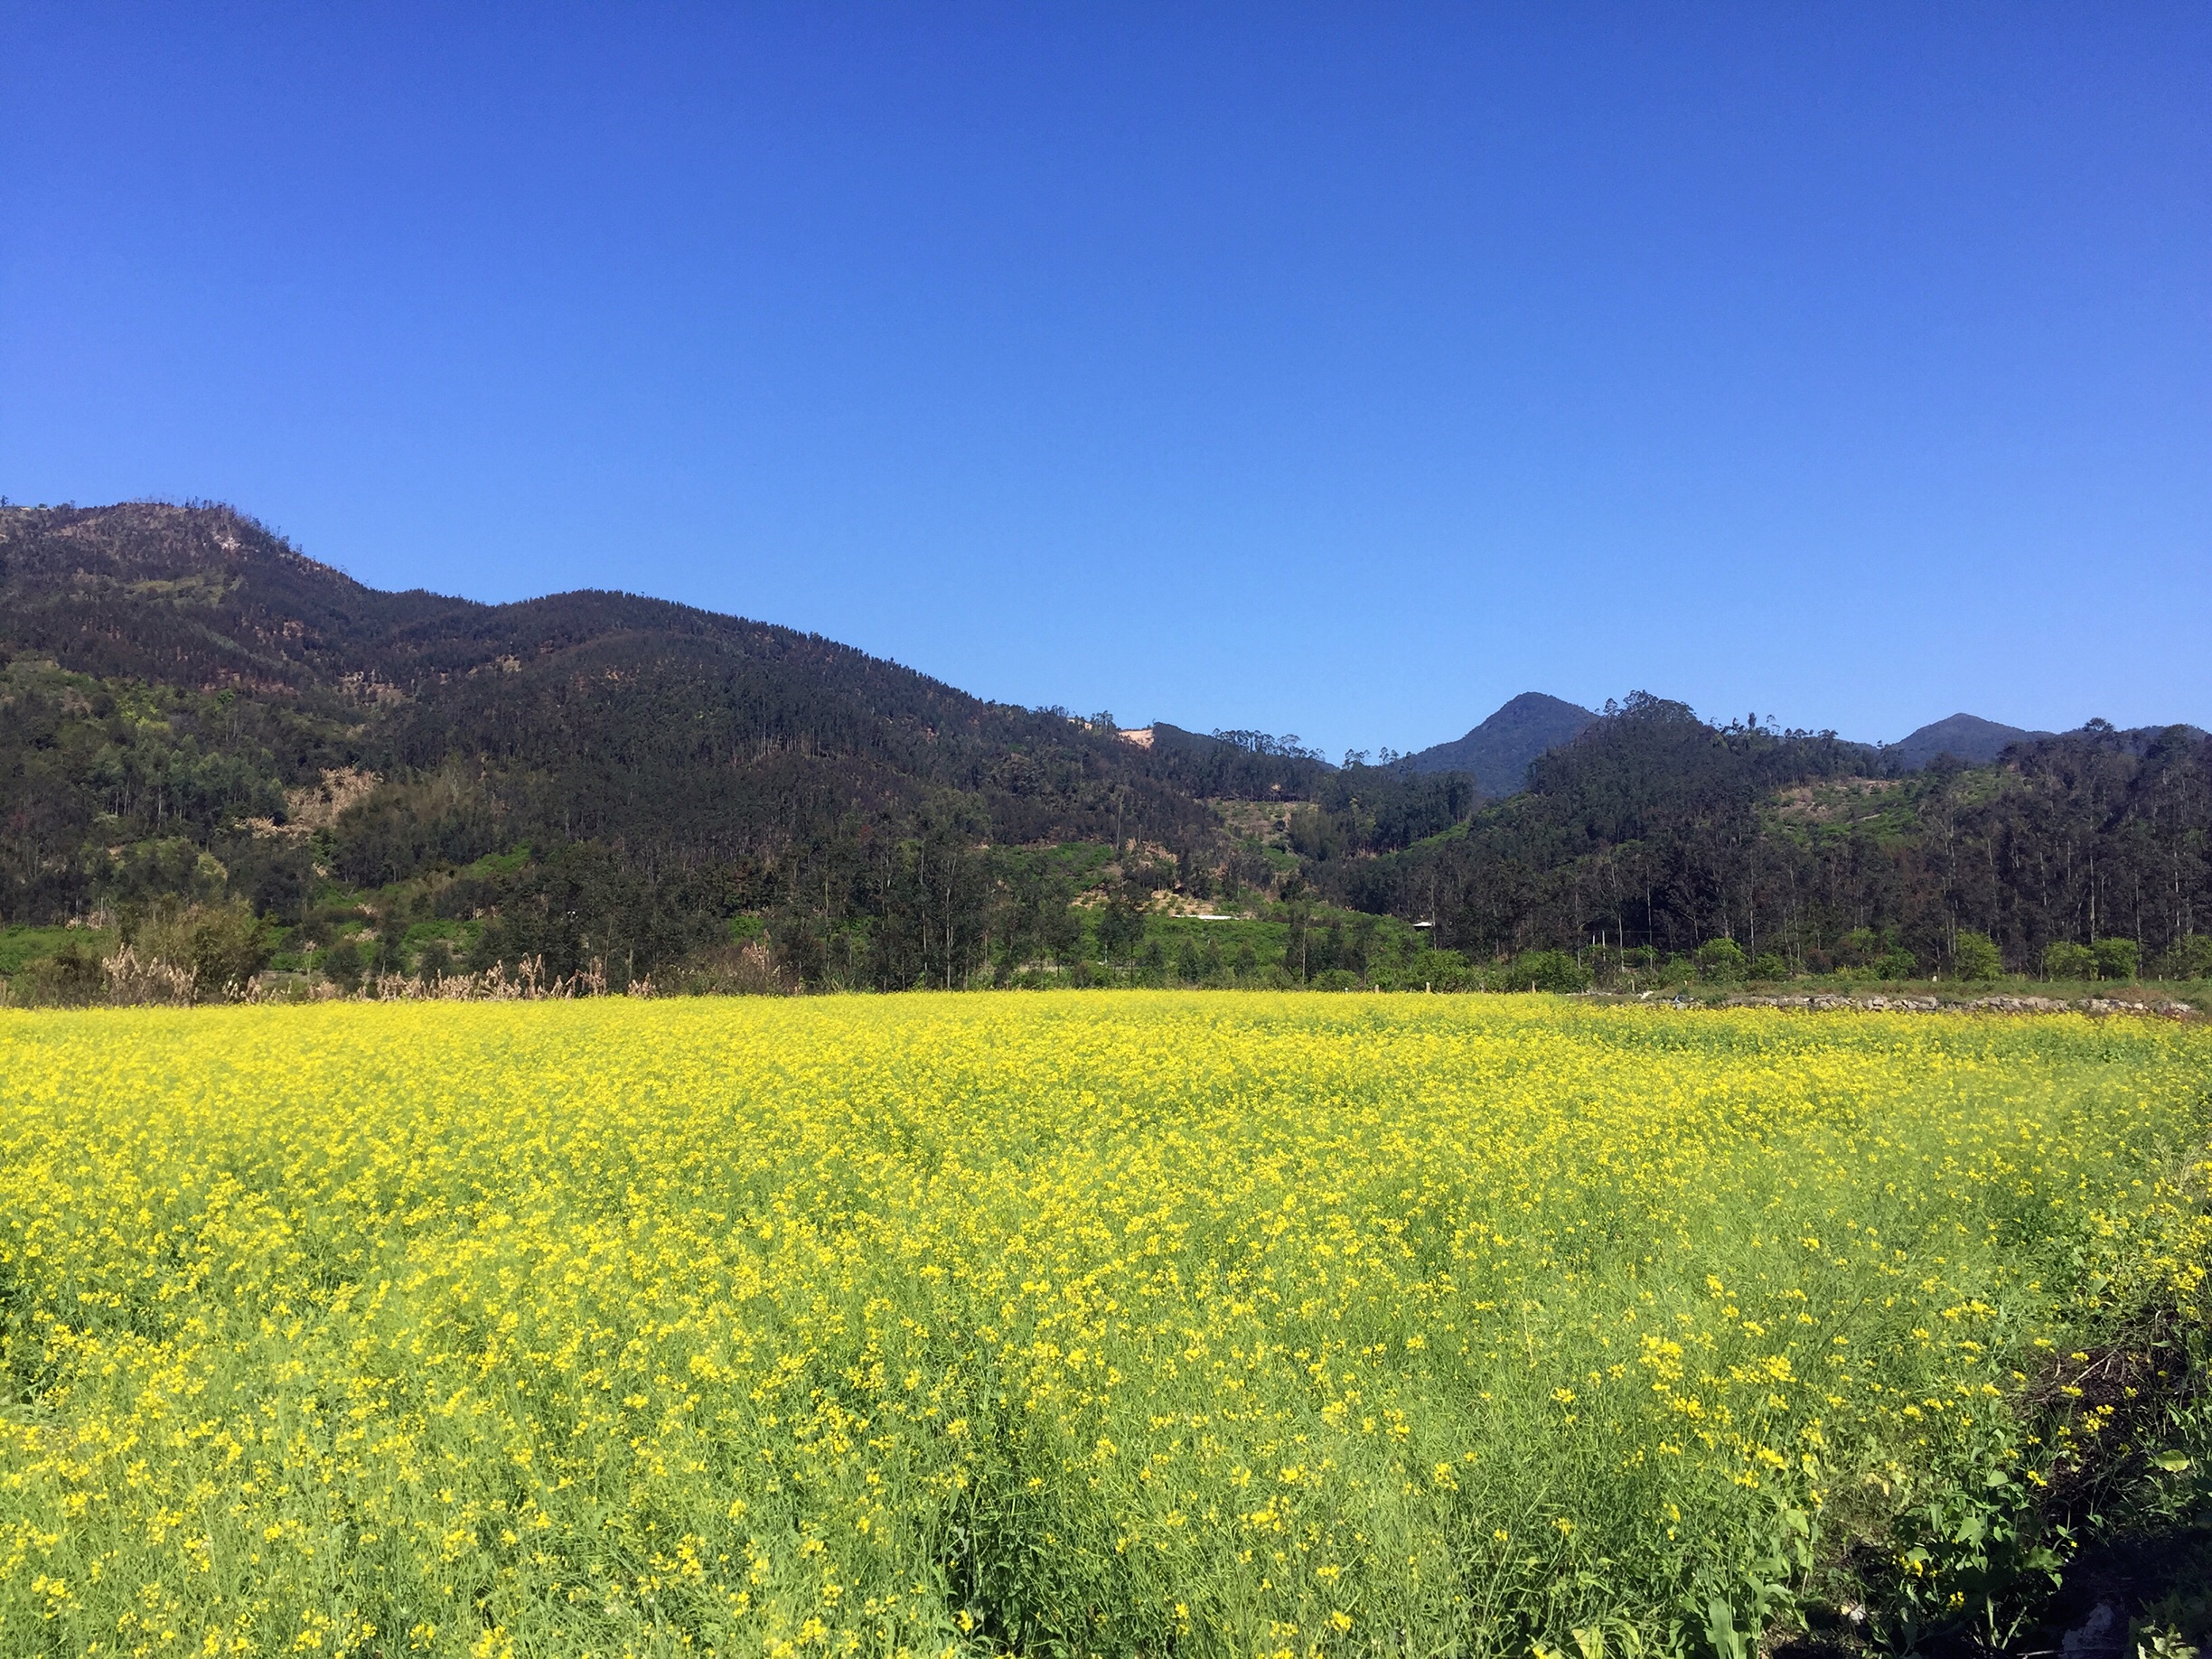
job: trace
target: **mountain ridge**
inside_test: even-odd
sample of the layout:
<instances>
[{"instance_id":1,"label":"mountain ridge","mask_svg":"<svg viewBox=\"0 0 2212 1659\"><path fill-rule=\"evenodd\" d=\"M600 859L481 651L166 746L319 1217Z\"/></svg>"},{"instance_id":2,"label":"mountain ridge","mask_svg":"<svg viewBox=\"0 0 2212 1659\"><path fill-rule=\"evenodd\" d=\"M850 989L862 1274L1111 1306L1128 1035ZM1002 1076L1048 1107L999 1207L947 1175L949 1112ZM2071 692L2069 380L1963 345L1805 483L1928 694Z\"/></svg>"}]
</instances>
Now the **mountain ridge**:
<instances>
[{"instance_id":1,"label":"mountain ridge","mask_svg":"<svg viewBox=\"0 0 2212 1659\"><path fill-rule=\"evenodd\" d=\"M924 672L813 633L622 589L580 588L503 603L477 601L424 589L378 589L310 555L234 508L143 501L89 508L0 507L0 593L6 596L5 636L19 649L45 650L81 671L173 680L196 670L209 687L230 683L271 689L360 674L367 696L384 687L409 695L424 684L604 641L616 633L717 640L758 654L820 657L946 699L947 718L991 708L1032 715L1019 705L989 704ZM1598 717L1595 711L1542 692L1515 695L1458 738L1403 755L1398 764L1420 773L1464 769L1493 800L1518 792L1530 762L1571 738ZM1886 758L1910 771L1945 753L1966 764L1989 764L2010 745L2054 735L1961 712L1927 724L1880 749ZM118 622L117 611L162 598L188 622L155 657Z\"/></svg>"},{"instance_id":2,"label":"mountain ridge","mask_svg":"<svg viewBox=\"0 0 2212 1659\"><path fill-rule=\"evenodd\" d=\"M109 509L0 509L0 924L193 914L300 963L323 951L357 975L536 961L548 974L706 972L738 938L764 941L782 982L876 987L1023 981L1037 963L1099 962L1150 982L1311 982L1317 973L1362 975L1380 917L1430 923L1420 940L1486 958L1529 950L1684 952L1717 938L1800 962L1945 961L1960 928L1987 931L2009 961L2038 964L2047 945L2129 933L2144 954L2198 951L2212 914L2212 743L2190 726L2039 735L1956 715L1914 734L1938 755L1976 739L2003 762L1912 767L1916 753L1748 722L1709 724L1685 706L1635 691L1597 713L1539 692L1521 693L1453 745L1334 768L1293 739L1152 724L1141 744L1106 719L983 701L916 671L810 633L621 592L585 589L502 605L370 588L230 510L131 502ZM1227 901L1289 933L1279 965L1138 961L1148 914Z\"/></svg>"},{"instance_id":3,"label":"mountain ridge","mask_svg":"<svg viewBox=\"0 0 2212 1659\"><path fill-rule=\"evenodd\" d=\"M618 834L680 857L764 851L851 811L918 812L950 791L991 842L1139 836L1178 847L1211 833L1202 797L1292 793L1316 769L1309 757L1256 753L1192 733L1147 751L1059 711L989 702L898 663L810 633L621 591L582 589L502 604L368 586L228 507L134 502L102 508L0 508L0 647L50 657L68 670L258 698L295 724L320 722L314 745L294 733L271 751L290 765L287 786L307 785L324 764L426 769L464 755L521 819L563 836Z\"/></svg>"}]
</instances>

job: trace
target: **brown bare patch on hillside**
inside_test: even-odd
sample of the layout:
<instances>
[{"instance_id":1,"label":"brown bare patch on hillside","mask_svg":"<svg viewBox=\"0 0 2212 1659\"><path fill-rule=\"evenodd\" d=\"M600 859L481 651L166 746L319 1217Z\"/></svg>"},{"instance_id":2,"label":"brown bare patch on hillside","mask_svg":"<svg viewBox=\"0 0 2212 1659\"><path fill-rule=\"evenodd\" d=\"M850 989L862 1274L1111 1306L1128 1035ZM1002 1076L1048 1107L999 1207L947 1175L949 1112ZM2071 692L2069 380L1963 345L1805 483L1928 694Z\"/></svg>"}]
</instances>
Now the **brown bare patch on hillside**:
<instances>
[{"instance_id":1,"label":"brown bare patch on hillside","mask_svg":"<svg viewBox=\"0 0 2212 1659\"><path fill-rule=\"evenodd\" d=\"M240 820L240 825L258 836L301 839L320 830L333 828L342 813L368 797L380 781L375 773L354 766L325 770L318 785L286 790L286 819L282 824L266 817Z\"/></svg>"},{"instance_id":2,"label":"brown bare patch on hillside","mask_svg":"<svg viewBox=\"0 0 2212 1659\"><path fill-rule=\"evenodd\" d=\"M1903 780L1864 777L1849 777L1790 787L1778 792L1776 811L1782 818L1806 822L1830 822L1855 815L1857 809L1878 801L1881 796L1900 787Z\"/></svg>"}]
</instances>

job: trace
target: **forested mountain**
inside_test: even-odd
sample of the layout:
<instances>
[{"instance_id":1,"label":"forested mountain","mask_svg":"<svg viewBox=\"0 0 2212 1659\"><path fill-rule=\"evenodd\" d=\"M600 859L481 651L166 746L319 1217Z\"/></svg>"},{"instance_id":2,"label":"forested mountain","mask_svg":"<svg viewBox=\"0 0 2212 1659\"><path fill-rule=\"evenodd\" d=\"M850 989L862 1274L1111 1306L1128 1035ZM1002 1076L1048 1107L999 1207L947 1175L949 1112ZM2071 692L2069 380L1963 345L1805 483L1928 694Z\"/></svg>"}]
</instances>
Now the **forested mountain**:
<instances>
[{"instance_id":1,"label":"forested mountain","mask_svg":"<svg viewBox=\"0 0 2212 1659\"><path fill-rule=\"evenodd\" d=\"M1523 789L1528 764L1544 753L1568 742L1598 717L1590 710L1542 693L1526 692L1517 695L1457 740L1431 746L1404 758L1412 771L1427 773L1462 772L1471 774L1482 794L1497 799Z\"/></svg>"},{"instance_id":2,"label":"forested mountain","mask_svg":"<svg viewBox=\"0 0 2212 1659\"><path fill-rule=\"evenodd\" d=\"M1201 864L1221 838L1202 797L1297 797L1326 769L1304 753L1159 728L1148 747L1065 713L985 703L906 669L813 635L628 595L584 591L507 605L369 589L224 508L131 504L102 509L0 509L0 646L12 660L0 723L0 921L37 921L183 886L204 854L231 892L286 920L303 916L318 881L373 888L529 845L538 876L565 859L586 889L497 907L510 943L571 964L588 950L656 960L713 937L731 913L807 909L818 935L878 915L904 882L914 904L940 906L987 846L1087 841ZM947 962L968 948L958 929L915 927ZM556 910L571 927L525 928L522 912Z\"/></svg>"},{"instance_id":3,"label":"forested mountain","mask_svg":"<svg viewBox=\"0 0 2212 1659\"><path fill-rule=\"evenodd\" d=\"M334 761L417 773L461 758L498 794L509 833L616 838L657 858L756 853L851 810L919 806L934 787L970 794L988 837L1013 841L1125 831L1172 843L1204 822L1176 776L1200 768L1194 748L1226 756L1221 792L1265 788L1281 774L1232 746L1195 738L1153 755L1059 714L984 703L911 670L813 635L618 593L579 592L505 605L366 588L224 509L135 504L101 510L0 510L0 642L89 675L135 679L262 705L279 725L314 728L271 752L281 783L311 784Z\"/></svg>"},{"instance_id":4,"label":"forested mountain","mask_svg":"<svg viewBox=\"0 0 2212 1659\"><path fill-rule=\"evenodd\" d=\"M2197 937L2211 907L2212 750L2194 727L2033 736L1981 764L1956 756L1989 723L1938 722L1932 757L1752 725L1711 726L1681 705L1639 694L1597 715L1534 693L1517 698L1455 745L1343 767L1261 732L1118 731L1110 717L993 704L821 637L618 593L578 592L506 605L367 588L225 508L135 504L102 509L0 509L0 928L205 913L209 978L239 978L269 961L351 975L537 962L553 975L605 963L613 984L748 946L778 981L895 987L1088 972L1364 979L1379 917L1432 925L1392 934L1486 960L1536 948L1682 952L1719 938L1792 966L1946 963L1961 929L1992 933L2014 966L2034 966L2048 944L2126 936L2149 958ZM1235 950L1160 954L1165 912L1212 909L1265 922Z\"/></svg>"},{"instance_id":5,"label":"forested mountain","mask_svg":"<svg viewBox=\"0 0 2212 1659\"><path fill-rule=\"evenodd\" d=\"M2212 741L2190 726L2119 732L2104 723L2009 747L1999 764L1972 768L1945 760L1907 774L1879 751L1823 734L1705 725L1681 704L1638 694L1530 767L1529 790L1405 852L1319 867L1324 886L1361 908L1433 919L1439 942L1480 957L1546 944L1683 951L1717 938L1815 970L1901 951L1925 970L1947 963L1961 929L1992 935L2010 964L2029 969L2051 944L2114 936L2134 941L2147 961L2212 925Z\"/></svg>"},{"instance_id":6,"label":"forested mountain","mask_svg":"<svg viewBox=\"0 0 2212 1659\"><path fill-rule=\"evenodd\" d=\"M334 764L422 777L464 762L466 789L498 794L501 834L618 839L642 855L680 859L759 854L856 811L919 810L938 792L957 792L980 839L1020 842L1081 837L1185 842L1207 824L1193 796L1300 792L1321 770L1314 761L1161 728L1163 741L1143 749L1060 712L988 704L904 668L812 635L620 593L581 592L503 605L366 588L227 510L136 504L97 511L0 509L0 645L75 671L229 697L225 720L261 737L277 783L312 786Z\"/></svg>"}]
</instances>

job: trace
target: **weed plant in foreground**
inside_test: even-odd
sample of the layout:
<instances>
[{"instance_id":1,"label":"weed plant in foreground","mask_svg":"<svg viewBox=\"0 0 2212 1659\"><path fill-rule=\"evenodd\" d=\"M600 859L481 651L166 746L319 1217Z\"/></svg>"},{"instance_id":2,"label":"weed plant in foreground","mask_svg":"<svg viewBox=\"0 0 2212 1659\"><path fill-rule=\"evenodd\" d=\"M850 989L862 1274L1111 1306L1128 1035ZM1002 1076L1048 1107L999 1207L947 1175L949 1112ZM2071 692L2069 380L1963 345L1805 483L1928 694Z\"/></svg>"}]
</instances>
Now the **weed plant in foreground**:
<instances>
[{"instance_id":1,"label":"weed plant in foreground","mask_svg":"<svg viewBox=\"0 0 2212 1659\"><path fill-rule=\"evenodd\" d=\"M1992 1552L2041 1485L2125 1423L2050 1386L2054 1364L2150 1317L2183 1353L2204 1331L2207 1038L2156 1023L1590 1008L1545 999L1073 993L1059 997L365 1006L0 1015L0 1649L28 1654L754 1654L1512 1653L1543 1645L1739 1654L1822 1587L1855 1540L1893 1632L1979 1617L2003 1589Z\"/></svg>"}]
</instances>

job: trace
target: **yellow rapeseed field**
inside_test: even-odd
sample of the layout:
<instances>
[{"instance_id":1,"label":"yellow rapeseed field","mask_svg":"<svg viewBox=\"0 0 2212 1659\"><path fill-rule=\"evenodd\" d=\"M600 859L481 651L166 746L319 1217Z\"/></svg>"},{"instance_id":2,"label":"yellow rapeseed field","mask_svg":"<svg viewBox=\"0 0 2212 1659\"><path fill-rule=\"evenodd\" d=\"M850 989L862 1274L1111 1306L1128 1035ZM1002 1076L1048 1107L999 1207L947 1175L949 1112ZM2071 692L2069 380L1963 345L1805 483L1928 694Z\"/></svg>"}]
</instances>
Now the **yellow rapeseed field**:
<instances>
[{"instance_id":1,"label":"yellow rapeseed field","mask_svg":"<svg viewBox=\"0 0 2212 1659\"><path fill-rule=\"evenodd\" d=\"M1539 1646L1707 1652L1784 1611L1808 1563L1946 1492L2029 1491L2100 1431L2099 1411L2029 1413L2029 1382L2131 1308L2203 1320L2207 1039L2153 1022L1649 1011L1523 998L1123 993L0 1014L0 1647L8 1654L756 1654L1514 1653Z\"/></svg>"}]
</instances>

